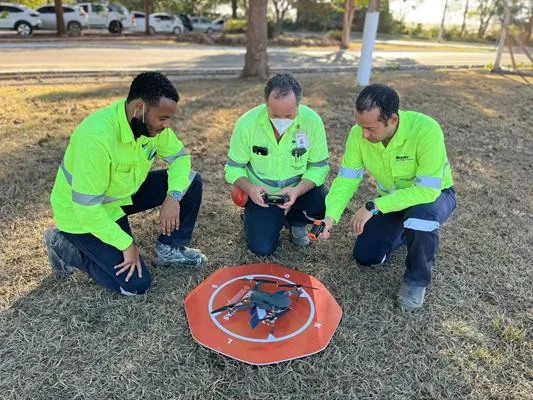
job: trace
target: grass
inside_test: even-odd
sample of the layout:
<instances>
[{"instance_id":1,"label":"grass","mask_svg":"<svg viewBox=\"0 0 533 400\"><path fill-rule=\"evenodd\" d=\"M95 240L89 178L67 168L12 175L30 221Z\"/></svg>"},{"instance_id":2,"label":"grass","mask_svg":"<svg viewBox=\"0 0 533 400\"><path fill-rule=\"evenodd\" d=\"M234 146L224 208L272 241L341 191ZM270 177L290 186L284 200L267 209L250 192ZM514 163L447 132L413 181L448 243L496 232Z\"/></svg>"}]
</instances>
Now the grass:
<instances>
[{"instance_id":1,"label":"grass","mask_svg":"<svg viewBox=\"0 0 533 400\"><path fill-rule=\"evenodd\" d=\"M375 74L373 80L392 83L402 96L402 108L422 111L436 118L444 128L458 194L458 209L441 231L440 252L423 311L405 315L393 307L393 299L402 275L405 250L400 250L386 266L372 270L359 268L350 258L353 237L348 231L349 218L373 190L365 182L330 240L301 250L290 244L284 230L280 247L268 260L313 274L327 286L344 310L343 318L329 346L317 355L273 366L254 367L226 358L199 345L190 336L183 305L184 296L212 272L223 266L255 262L260 260L245 249L239 212L230 202L228 185L223 181L223 167L233 123L240 114L261 101L262 84L253 81L209 80L176 82L182 96L175 127L193 156L193 166L204 175L204 199L193 242L211 258L207 268L186 270L152 268L153 286L148 295L136 298L123 297L96 286L80 271L65 280L51 275L41 242L42 230L54 223L47 198L71 131L87 114L127 94L128 82L99 82L51 85L1 87L0 132L3 142L0 160L0 201L3 219L0 234L0 398L11 399L309 399L524 399L533 397L533 331L532 213L531 164L532 157L531 110L533 91L518 78L471 71L399 72ZM301 76L306 102L322 116L327 129L333 175L337 172L348 130L353 123L354 77L347 74ZM150 262L159 213L155 210L131 218L133 229L146 257Z\"/></svg>"}]
</instances>

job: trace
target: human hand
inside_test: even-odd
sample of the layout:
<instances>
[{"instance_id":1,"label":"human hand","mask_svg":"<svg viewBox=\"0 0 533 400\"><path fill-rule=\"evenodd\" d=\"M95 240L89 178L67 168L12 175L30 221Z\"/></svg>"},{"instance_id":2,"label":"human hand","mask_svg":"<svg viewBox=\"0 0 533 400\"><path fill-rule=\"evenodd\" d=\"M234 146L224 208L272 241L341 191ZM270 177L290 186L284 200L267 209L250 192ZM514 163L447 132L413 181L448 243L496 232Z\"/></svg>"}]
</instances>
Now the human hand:
<instances>
[{"instance_id":1,"label":"human hand","mask_svg":"<svg viewBox=\"0 0 533 400\"><path fill-rule=\"evenodd\" d=\"M114 269L117 270L116 275L117 276L128 270L125 280L127 283L137 268L139 278L142 278L142 269L139 250L135 243L132 243L128 248L123 251L124 262L115 266Z\"/></svg>"},{"instance_id":2,"label":"human hand","mask_svg":"<svg viewBox=\"0 0 533 400\"><path fill-rule=\"evenodd\" d=\"M333 218L329 217L325 217L323 221L325 225L324 229L320 236L319 235L319 239L323 239L325 240L329 239L334 222Z\"/></svg>"},{"instance_id":3,"label":"human hand","mask_svg":"<svg viewBox=\"0 0 533 400\"><path fill-rule=\"evenodd\" d=\"M160 221L161 233L165 235L170 236L173 231L179 229L180 221L180 203L171 196L167 196L164 201L161 207L160 212Z\"/></svg>"},{"instance_id":4,"label":"human hand","mask_svg":"<svg viewBox=\"0 0 533 400\"><path fill-rule=\"evenodd\" d=\"M249 196L256 205L266 208L269 207L265 202L262 196L263 193L267 193L267 189L266 188L262 186L253 185L249 188L248 193Z\"/></svg>"},{"instance_id":5,"label":"human hand","mask_svg":"<svg viewBox=\"0 0 533 400\"><path fill-rule=\"evenodd\" d=\"M277 194L281 195L285 195L289 197L289 200L283 204L278 204L278 208L279 207L283 209L287 209L291 207L300 195L299 190L295 187L288 187L283 189Z\"/></svg>"},{"instance_id":6,"label":"human hand","mask_svg":"<svg viewBox=\"0 0 533 400\"><path fill-rule=\"evenodd\" d=\"M373 215L371 212L364 207L361 207L356 213L353 217L351 222L352 226L352 232L356 235L360 235L363 233L364 227L366 223Z\"/></svg>"}]
</instances>

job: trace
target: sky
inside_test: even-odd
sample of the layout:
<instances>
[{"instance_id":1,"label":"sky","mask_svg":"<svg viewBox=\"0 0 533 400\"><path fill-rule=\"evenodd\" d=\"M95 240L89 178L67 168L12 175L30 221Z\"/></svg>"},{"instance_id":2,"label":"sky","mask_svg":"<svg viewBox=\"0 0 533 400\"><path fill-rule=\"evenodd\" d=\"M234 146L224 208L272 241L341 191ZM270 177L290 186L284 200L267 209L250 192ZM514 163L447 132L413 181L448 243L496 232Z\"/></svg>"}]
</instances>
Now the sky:
<instances>
[{"instance_id":1,"label":"sky","mask_svg":"<svg viewBox=\"0 0 533 400\"><path fill-rule=\"evenodd\" d=\"M404 2L403 0L390 0L390 7L391 11L397 19L404 11L406 16L405 20L409 23L440 24L442 17L445 1L446 0L428 0L418 1L408 0ZM446 23L455 24L461 24L462 22L464 6L466 4L466 0L448 0L448 8L446 16ZM474 0L470 0L469 4L469 8L471 8L477 4ZM414 3L421 3L415 8L408 7Z\"/></svg>"}]
</instances>

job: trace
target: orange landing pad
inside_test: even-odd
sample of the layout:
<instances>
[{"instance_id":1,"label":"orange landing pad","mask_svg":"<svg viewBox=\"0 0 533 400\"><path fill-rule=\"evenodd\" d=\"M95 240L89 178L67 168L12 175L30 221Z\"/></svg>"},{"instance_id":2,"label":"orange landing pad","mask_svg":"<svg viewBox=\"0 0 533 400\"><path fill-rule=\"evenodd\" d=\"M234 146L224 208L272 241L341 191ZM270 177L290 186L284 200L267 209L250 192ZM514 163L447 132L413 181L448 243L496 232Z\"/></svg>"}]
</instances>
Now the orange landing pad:
<instances>
[{"instance_id":1,"label":"orange landing pad","mask_svg":"<svg viewBox=\"0 0 533 400\"><path fill-rule=\"evenodd\" d=\"M342 317L342 310L328 290L318 279L305 273L274 264L261 263L221 268L216 271L189 293L185 300L185 308L192 336L201 344L213 350L246 363L257 365L264 365L286 361L314 354L324 349L330 341ZM289 309L272 323L267 318L273 314L268 310L257 306L252 312L261 321L253 328L251 310L254 304L251 299L257 298L257 290L261 296L272 294L289 297ZM211 312L229 304L244 304L248 305L241 309L234 308L215 313ZM292 283L317 288L313 289L302 287L300 292L296 294ZM259 283L253 279L272 281L276 282Z\"/></svg>"}]
</instances>

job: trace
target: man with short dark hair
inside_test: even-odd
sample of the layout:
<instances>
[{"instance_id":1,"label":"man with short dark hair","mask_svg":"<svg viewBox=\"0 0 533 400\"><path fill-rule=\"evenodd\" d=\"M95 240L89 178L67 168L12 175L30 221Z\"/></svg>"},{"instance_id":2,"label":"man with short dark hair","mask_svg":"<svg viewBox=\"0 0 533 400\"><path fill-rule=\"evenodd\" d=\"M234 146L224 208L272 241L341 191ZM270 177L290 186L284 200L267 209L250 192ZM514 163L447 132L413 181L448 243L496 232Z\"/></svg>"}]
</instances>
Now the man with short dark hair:
<instances>
[{"instance_id":1,"label":"man with short dark hair","mask_svg":"<svg viewBox=\"0 0 533 400\"><path fill-rule=\"evenodd\" d=\"M344 210L357 190L365 171L374 177L379 197L370 200L356 212L352 220L352 230L357 236L353 251L354 258L361 266L371 266L384 263L393 251L405 243L407 247L406 270L397 297L398 306L407 312L422 308L426 288L430 282L439 242L439 228L448 218L456 207L456 198L442 130L436 121L421 113L399 110L399 96L392 88L379 84L373 84L363 89L356 100L355 115L357 123L350 132L340 170L332 185L326 200L325 230L321 237L325 239L329 238L333 224L338 222Z\"/></svg>"},{"instance_id":2,"label":"man with short dark hair","mask_svg":"<svg viewBox=\"0 0 533 400\"><path fill-rule=\"evenodd\" d=\"M48 228L44 235L50 266L58 274L72 274L76 268L88 273L94 281L105 287L125 295L144 294L151 284L151 276L132 235L127 216L149 209L160 206L160 234L156 242L154 264L168 266L204 264L208 259L198 250L187 247L190 243L202 196L202 182L199 174L191 170L191 157L170 127L171 118L175 115L179 96L175 88L164 75L154 72L146 72L138 75L132 82L128 97L90 115L74 130L57 174L51 197L51 202L57 229ZM169 163L168 169L150 171L155 155Z\"/></svg>"},{"instance_id":3,"label":"man with short dark hair","mask_svg":"<svg viewBox=\"0 0 533 400\"><path fill-rule=\"evenodd\" d=\"M306 246L310 243L307 234L307 224L311 223L310 218L323 218L325 209L324 199L327 192L324 182L329 170L327 140L322 120L312 109L301 104L302 92L300 84L291 74L283 73L274 76L267 81L264 91L265 104L258 106L244 114L236 123L231 139L227 162L225 168L227 181L246 193L249 198L245 205L244 222L248 248L257 255L266 256L272 254L277 247L280 232L284 224L289 228L291 241L298 246ZM265 199L265 194L274 194L286 197L281 204L269 204L269 199Z\"/></svg>"}]
</instances>

